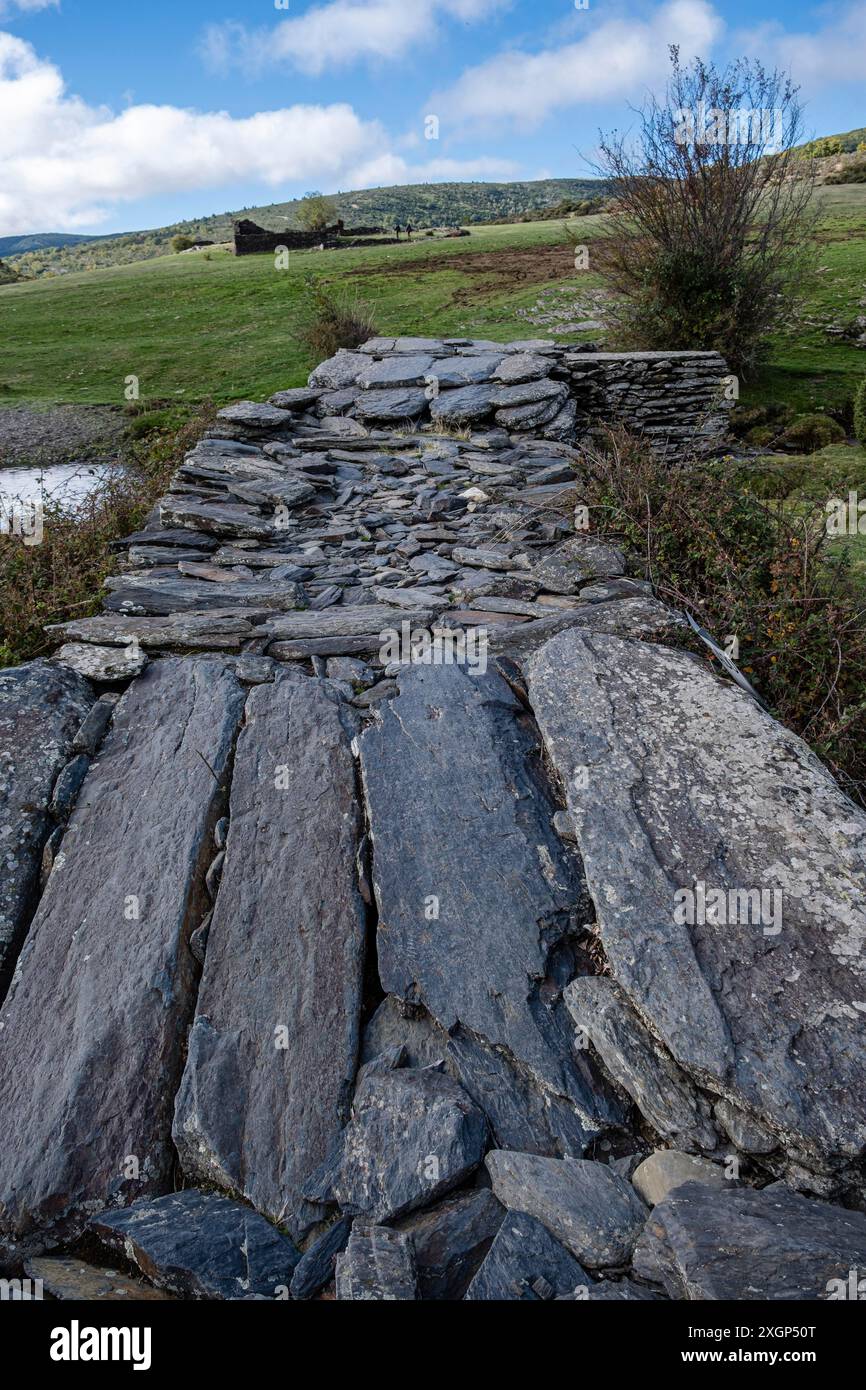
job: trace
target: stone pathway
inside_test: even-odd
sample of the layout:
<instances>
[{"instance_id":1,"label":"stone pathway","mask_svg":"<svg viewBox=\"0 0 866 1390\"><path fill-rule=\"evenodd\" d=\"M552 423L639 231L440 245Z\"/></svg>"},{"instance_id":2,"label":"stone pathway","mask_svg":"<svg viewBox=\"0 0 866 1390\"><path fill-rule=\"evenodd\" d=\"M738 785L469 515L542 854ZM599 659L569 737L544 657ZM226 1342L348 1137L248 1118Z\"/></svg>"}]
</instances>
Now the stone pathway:
<instances>
[{"instance_id":1,"label":"stone pathway","mask_svg":"<svg viewBox=\"0 0 866 1390\"><path fill-rule=\"evenodd\" d=\"M190 454L146 528L123 542L101 615L60 625L56 659L0 674L0 820L5 862L0 941L12 983L0 1014L0 1105L8 1131L0 1156L0 1265L43 1272L58 1297L134 1297L138 1288L181 1298L308 1298L333 1285L338 1299L822 1298L866 1256L863 1001L865 820L803 744L678 645L684 620L630 577L618 548L573 527L580 431L575 389L551 345L382 340L321 366L307 387L230 407ZM104 1252L98 1268L71 1261L82 1235ZM117 1251L139 1269L145 1285L105 1268ZM643 360L648 401L662 359Z\"/></svg>"}]
</instances>

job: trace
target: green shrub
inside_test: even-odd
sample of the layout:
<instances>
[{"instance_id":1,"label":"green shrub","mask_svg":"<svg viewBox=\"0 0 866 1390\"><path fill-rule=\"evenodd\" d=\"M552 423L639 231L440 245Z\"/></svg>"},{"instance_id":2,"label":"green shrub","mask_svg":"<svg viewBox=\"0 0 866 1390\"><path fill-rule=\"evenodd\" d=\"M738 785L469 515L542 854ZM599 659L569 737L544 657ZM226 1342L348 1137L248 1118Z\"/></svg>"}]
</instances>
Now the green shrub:
<instances>
[{"instance_id":1,"label":"green shrub","mask_svg":"<svg viewBox=\"0 0 866 1390\"><path fill-rule=\"evenodd\" d=\"M182 235L176 235L171 240L170 245L176 254L189 249L195 244L189 237Z\"/></svg>"},{"instance_id":2,"label":"green shrub","mask_svg":"<svg viewBox=\"0 0 866 1390\"><path fill-rule=\"evenodd\" d=\"M749 430L745 437L745 442L751 446L763 448L770 445L777 436L778 430L773 426L765 424L763 425L758 425Z\"/></svg>"},{"instance_id":3,"label":"green shrub","mask_svg":"<svg viewBox=\"0 0 866 1390\"><path fill-rule=\"evenodd\" d=\"M844 442L845 433L841 425L831 418L820 414L811 414L798 417L782 434L779 442L782 447L793 452L806 453L814 453L830 444Z\"/></svg>"},{"instance_id":4,"label":"green shrub","mask_svg":"<svg viewBox=\"0 0 866 1390\"><path fill-rule=\"evenodd\" d=\"M854 433L860 444L866 448L866 378L865 376L855 396L854 411Z\"/></svg>"}]
</instances>

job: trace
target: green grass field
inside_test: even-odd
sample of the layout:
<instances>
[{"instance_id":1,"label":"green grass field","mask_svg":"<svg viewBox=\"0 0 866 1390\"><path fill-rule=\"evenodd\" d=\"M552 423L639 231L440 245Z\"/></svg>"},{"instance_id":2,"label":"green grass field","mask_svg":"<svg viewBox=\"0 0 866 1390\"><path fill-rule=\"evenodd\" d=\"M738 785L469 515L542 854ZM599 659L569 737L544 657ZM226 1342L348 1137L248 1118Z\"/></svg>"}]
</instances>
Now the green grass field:
<instances>
[{"instance_id":1,"label":"green grass field","mask_svg":"<svg viewBox=\"0 0 866 1390\"><path fill-rule=\"evenodd\" d=\"M335 289L359 296L372 305L379 330L384 334L463 335L497 339L558 336L552 327L531 323L521 314L537 303L540 293L598 291L603 281L590 271L577 271L561 223L546 222L474 228L469 238L349 251L292 253L288 270L277 271L271 256L236 258L224 252L186 254L0 288L0 404L34 403L124 404L125 378L138 377L142 402L191 404L208 397L220 403L242 397L261 398L278 389L303 383L313 363L299 336L307 276L324 277ZM792 305L790 324L775 338L770 365L743 389L745 400L786 399L803 409L842 404L866 370L866 351L827 336L820 324L831 319L846 321L863 312L866 295L866 185L821 188L822 226L815 248L813 274L802 287L803 303ZM587 243L605 232L605 217L590 217L572 224Z\"/></svg>"}]
</instances>

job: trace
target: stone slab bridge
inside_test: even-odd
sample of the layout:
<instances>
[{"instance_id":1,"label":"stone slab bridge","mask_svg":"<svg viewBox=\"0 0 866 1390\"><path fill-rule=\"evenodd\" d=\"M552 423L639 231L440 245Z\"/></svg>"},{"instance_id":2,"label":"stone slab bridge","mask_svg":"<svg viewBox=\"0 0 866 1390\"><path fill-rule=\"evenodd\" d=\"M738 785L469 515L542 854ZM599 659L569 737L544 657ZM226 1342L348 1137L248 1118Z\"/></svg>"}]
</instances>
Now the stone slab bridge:
<instances>
[{"instance_id":1,"label":"stone slab bridge","mask_svg":"<svg viewBox=\"0 0 866 1390\"><path fill-rule=\"evenodd\" d=\"M189 454L145 529L122 542L101 615L61 624L54 658L0 673L0 942L8 990L0 1014L0 1263L5 1276L37 1278L58 1298L310 1299L333 1287L338 1299L819 1299L866 1264L863 939L866 820L806 746L683 645L684 619L633 577L617 546L572 526L581 440L601 413L630 417L658 440L721 439L725 418L714 406L725 364L712 354L586 354L548 344L379 339L319 366L306 387L229 407Z\"/></svg>"}]
</instances>

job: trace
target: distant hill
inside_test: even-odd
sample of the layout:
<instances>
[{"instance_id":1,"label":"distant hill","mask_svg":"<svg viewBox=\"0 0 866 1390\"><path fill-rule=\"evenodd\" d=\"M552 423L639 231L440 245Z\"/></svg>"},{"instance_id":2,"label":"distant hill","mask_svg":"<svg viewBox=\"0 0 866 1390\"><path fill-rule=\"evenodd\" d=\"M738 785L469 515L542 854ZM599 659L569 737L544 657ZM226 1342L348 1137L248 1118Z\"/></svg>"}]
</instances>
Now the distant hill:
<instances>
[{"instance_id":1,"label":"distant hill","mask_svg":"<svg viewBox=\"0 0 866 1390\"><path fill-rule=\"evenodd\" d=\"M528 182L417 184L338 193L331 196L346 225L380 225L391 229L397 221L420 228L429 226L485 223L542 211L566 199L578 201L597 196L604 185L591 179L551 179ZM300 199L185 220L165 227L97 238L53 237L49 234L0 239L0 256L16 254L16 269L28 276L70 272L137 261L167 254L173 237L179 235L220 243L232 239L232 221L244 216L273 231L296 226ZM34 245L19 252L4 251L4 245L29 241Z\"/></svg>"},{"instance_id":2,"label":"distant hill","mask_svg":"<svg viewBox=\"0 0 866 1390\"><path fill-rule=\"evenodd\" d=\"M857 151L859 147L866 145L866 127L861 127L842 134L821 137L803 144L797 148L807 154L821 157L830 155L834 153L851 153Z\"/></svg>"},{"instance_id":3,"label":"distant hill","mask_svg":"<svg viewBox=\"0 0 866 1390\"><path fill-rule=\"evenodd\" d=\"M44 233L4 237L0 237L0 258L8 258L24 254L31 251L38 251L71 246L102 239L98 237L59 233Z\"/></svg>"}]
</instances>

